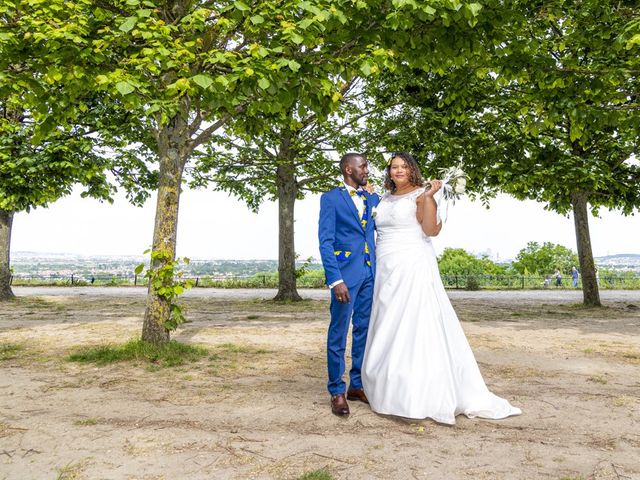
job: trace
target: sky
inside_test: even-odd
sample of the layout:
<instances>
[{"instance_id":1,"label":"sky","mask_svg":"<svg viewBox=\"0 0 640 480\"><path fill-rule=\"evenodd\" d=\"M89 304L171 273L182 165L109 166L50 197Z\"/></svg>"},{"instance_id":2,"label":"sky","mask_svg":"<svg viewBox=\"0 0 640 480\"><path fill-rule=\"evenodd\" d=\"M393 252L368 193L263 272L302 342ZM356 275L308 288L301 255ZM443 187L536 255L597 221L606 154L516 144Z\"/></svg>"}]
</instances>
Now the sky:
<instances>
[{"instance_id":1,"label":"sky","mask_svg":"<svg viewBox=\"0 0 640 480\"><path fill-rule=\"evenodd\" d=\"M66 253L85 256L98 255L141 255L151 245L155 212L155 196L142 207L133 207L123 197L117 197L114 204L102 203L92 199L81 199L79 190L47 207L19 213L14 217L11 252ZM521 202L504 195L493 200L489 209L464 197L449 208L448 218L439 236L433 240L438 255L445 248L463 248L471 253L486 254L493 260L511 260L531 241L557 243L577 251L573 219L543 210L543 205L530 201ZM257 214L250 212L243 203L223 192L185 190L181 196L178 231L178 255L198 259L278 259L278 224L276 203L265 203ZM627 217L602 209L600 218L590 218L590 230L594 256L628 253L640 253L640 215ZM313 195L296 203L296 250L302 260L310 257L319 258L317 232L320 195Z\"/></svg>"}]
</instances>

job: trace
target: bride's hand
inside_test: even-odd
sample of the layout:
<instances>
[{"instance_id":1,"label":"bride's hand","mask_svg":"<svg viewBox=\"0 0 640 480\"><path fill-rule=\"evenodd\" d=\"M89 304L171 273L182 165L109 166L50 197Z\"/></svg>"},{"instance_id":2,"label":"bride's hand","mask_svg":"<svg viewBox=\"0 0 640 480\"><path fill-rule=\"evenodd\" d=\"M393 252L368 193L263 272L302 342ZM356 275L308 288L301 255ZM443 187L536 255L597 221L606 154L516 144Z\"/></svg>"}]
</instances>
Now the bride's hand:
<instances>
[{"instance_id":1,"label":"bride's hand","mask_svg":"<svg viewBox=\"0 0 640 480\"><path fill-rule=\"evenodd\" d=\"M370 194L374 194L375 192L375 186L372 184L368 182L367 183L363 188Z\"/></svg>"},{"instance_id":2,"label":"bride's hand","mask_svg":"<svg viewBox=\"0 0 640 480\"><path fill-rule=\"evenodd\" d=\"M436 192L442 187L442 180L435 179L428 181L427 185L429 188L425 191L424 195L427 197L433 197Z\"/></svg>"}]
</instances>

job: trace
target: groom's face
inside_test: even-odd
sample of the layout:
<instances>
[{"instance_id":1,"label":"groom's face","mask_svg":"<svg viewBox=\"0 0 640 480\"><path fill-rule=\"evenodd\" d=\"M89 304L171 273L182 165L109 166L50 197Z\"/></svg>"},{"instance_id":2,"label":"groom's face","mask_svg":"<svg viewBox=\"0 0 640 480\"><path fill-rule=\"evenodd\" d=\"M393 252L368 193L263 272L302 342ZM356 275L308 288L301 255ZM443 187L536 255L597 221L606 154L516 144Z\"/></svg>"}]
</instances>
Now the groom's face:
<instances>
[{"instance_id":1,"label":"groom's face","mask_svg":"<svg viewBox=\"0 0 640 480\"><path fill-rule=\"evenodd\" d=\"M365 186L368 181L368 162L366 158L360 157L355 157L350 163L347 167L346 172L349 177L356 185L361 186Z\"/></svg>"}]
</instances>

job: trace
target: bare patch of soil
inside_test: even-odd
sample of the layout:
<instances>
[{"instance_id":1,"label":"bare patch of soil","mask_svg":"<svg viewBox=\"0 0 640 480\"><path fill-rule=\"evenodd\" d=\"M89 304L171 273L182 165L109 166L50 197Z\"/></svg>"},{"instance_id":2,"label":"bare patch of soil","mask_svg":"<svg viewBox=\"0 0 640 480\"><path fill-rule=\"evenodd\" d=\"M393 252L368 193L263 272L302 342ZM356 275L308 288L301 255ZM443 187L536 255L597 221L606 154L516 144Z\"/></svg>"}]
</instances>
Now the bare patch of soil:
<instances>
[{"instance_id":1,"label":"bare patch of soil","mask_svg":"<svg viewBox=\"0 0 640 480\"><path fill-rule=\"evenodd\" d=\"M450 294L489 388L523 409L523 415L500 421L460 418L453 428L429 421L413 422L377 415L361 402L350 402L352 413L347 420L331 416L325 384L325 334L328 317L326 291L303 292L310 299L298 304L275 304L266 300L276 292L201 290L184 298L190 320L172 338L209 348L210 354L198 362L167 370L129 362L101 367L66 362L67 355L82 346L121 343L140 335L145 292L89 289L16 289L18 300L0 304L0 345L18 345L0 360L0 479L61 478L72 479L295 479L309 471L325 467L336 479L540 479L640 479L640 308L640 292L602 292L605 308L582 308L574 292L454 292Z\"/></svg>"}]
</instances>

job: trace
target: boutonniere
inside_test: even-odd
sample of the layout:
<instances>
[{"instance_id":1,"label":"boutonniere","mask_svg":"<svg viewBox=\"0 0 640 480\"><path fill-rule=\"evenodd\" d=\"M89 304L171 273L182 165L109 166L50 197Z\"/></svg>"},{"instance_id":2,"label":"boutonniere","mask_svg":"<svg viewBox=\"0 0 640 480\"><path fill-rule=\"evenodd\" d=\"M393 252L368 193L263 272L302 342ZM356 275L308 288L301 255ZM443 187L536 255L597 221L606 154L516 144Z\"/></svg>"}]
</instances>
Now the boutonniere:
<instances>
[{"instance_id":1,"label":"boutonniere","mask_svg":"<svg viewBox=\"0 0 640 480\"><path fill-rule=\"evenodd\" d=\"M371 214L371 218L374 219L376 218L377 212L377 207L372 207Z\"/></svg>"}]
</instances>

